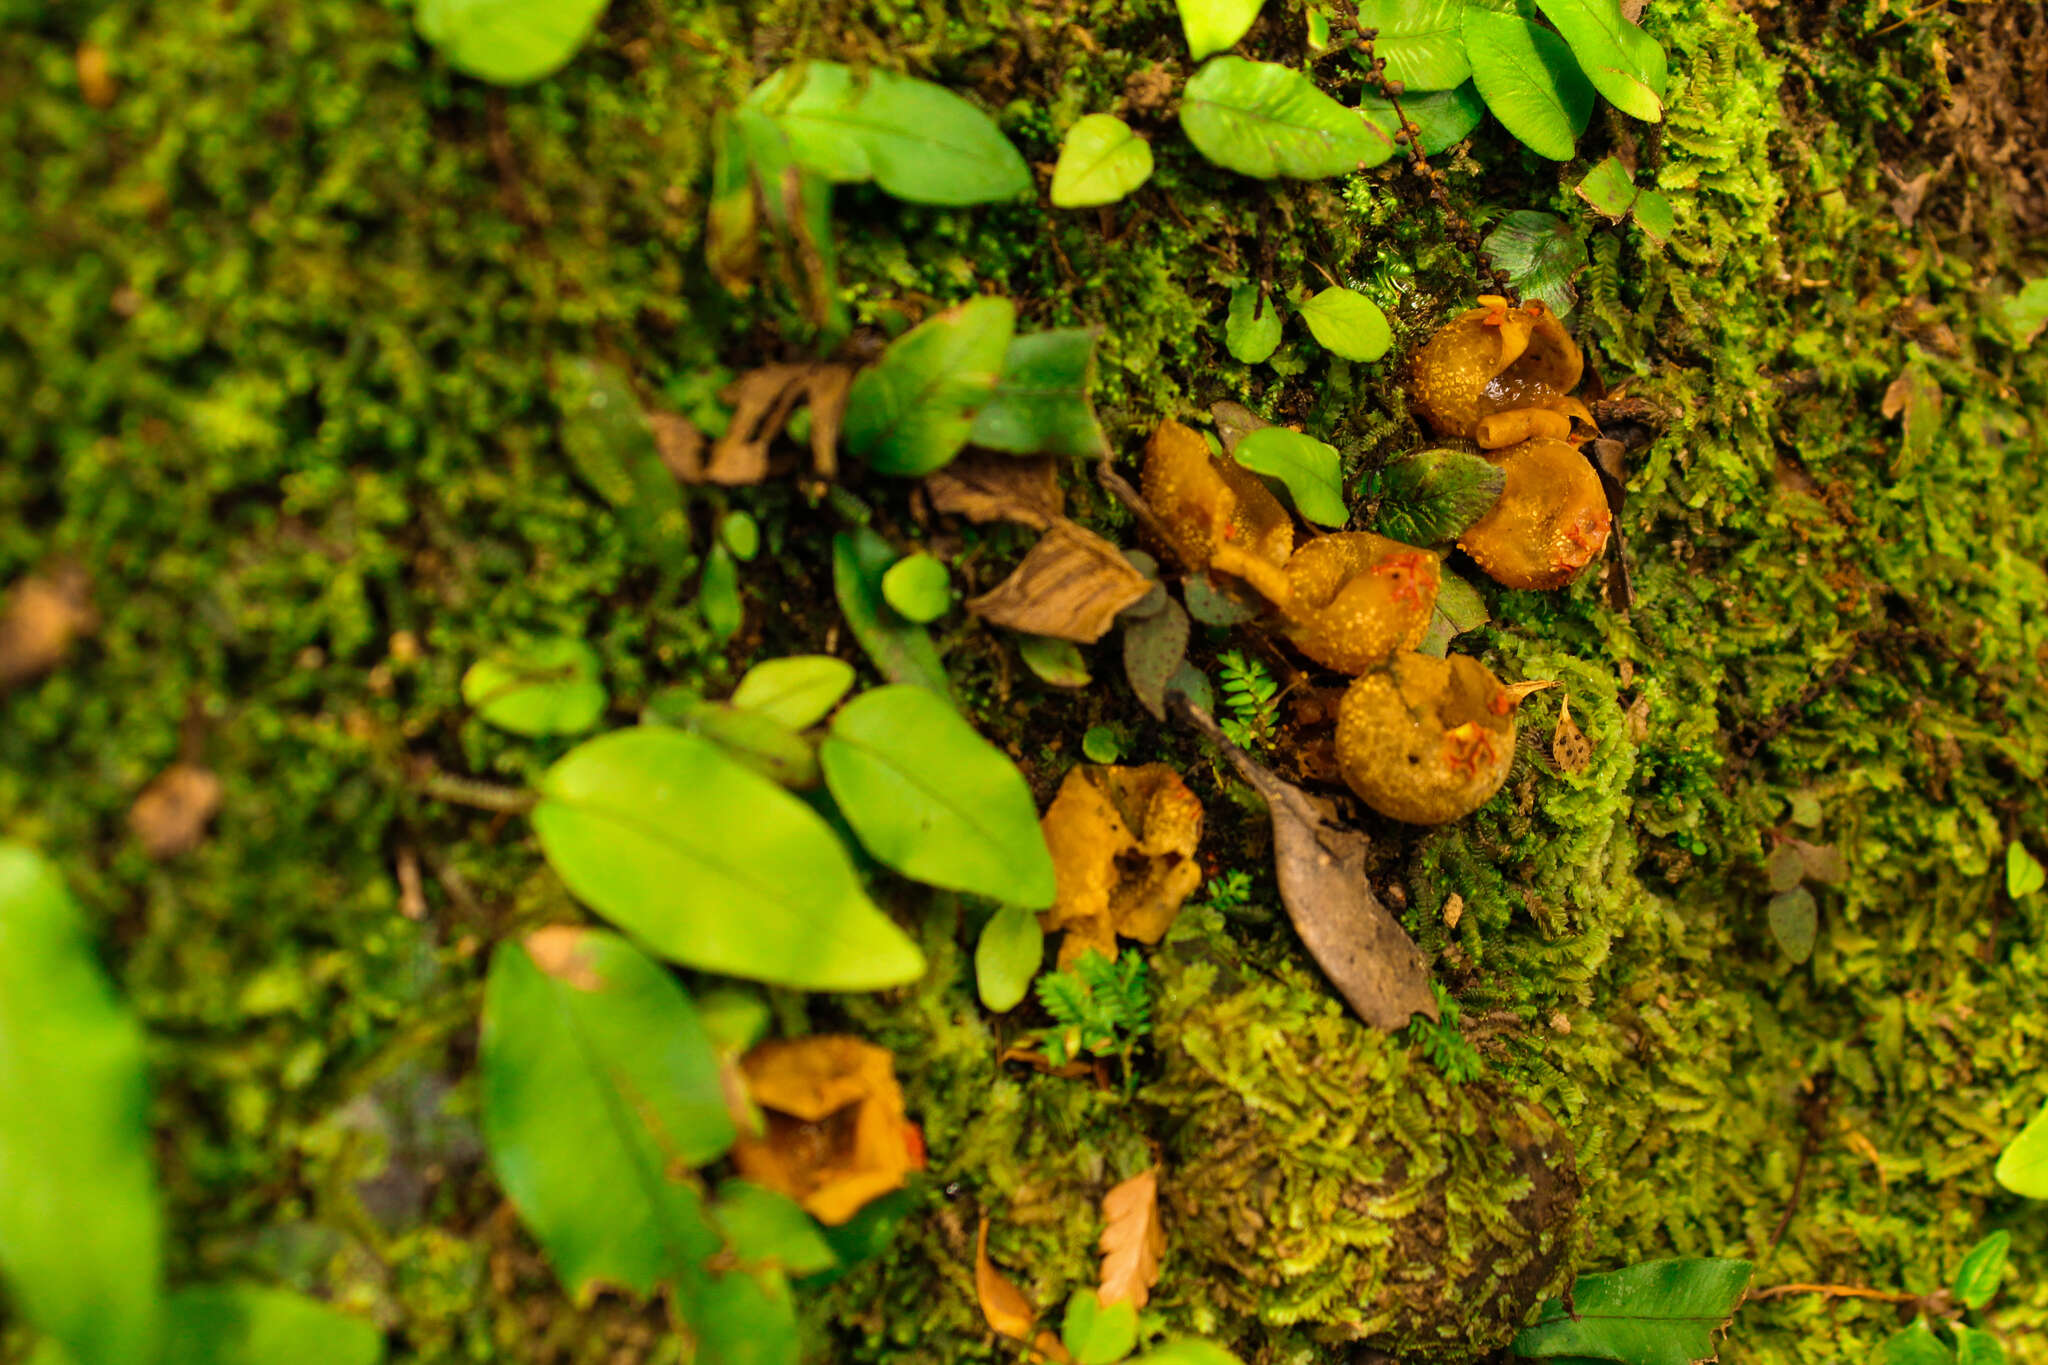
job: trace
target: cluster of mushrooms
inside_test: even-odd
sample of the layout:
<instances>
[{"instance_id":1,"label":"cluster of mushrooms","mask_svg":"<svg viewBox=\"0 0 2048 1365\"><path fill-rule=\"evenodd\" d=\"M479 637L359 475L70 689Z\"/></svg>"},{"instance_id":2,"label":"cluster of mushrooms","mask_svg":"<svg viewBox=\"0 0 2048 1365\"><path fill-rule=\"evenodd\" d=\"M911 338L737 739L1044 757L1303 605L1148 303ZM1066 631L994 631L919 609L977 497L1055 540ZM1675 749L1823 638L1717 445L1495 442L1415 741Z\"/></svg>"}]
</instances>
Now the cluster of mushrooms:
<instances>
[{"instance_id":1,"label":"cluster of mushrooms","mask_svg":"<svg viewBox=\"0 0 2048 1365\"><path fill-rule=\"evenodd\" d=\"M1178 557L1193 571L1225 576L1247 586L1270 603L1286 636L1309 660L1354 678L1339 708L1335 750L1343 779L1376 812L1407 823L1437 824L1463 817L1492 797L1510 772L1515 742L1514 708L1531 687L1505 685L1475 659L1414 653L1429 628L1440 581L1441 553L1360 531L1320 535L1297 547L1294 520L1257 474L1212 451L1200 433L1169 419L1147 443L1141 490ZM1510 588L1547 589L1562 587L1600 556L1610 531L1610 514L1599 479L1576 445L1598 432L1588 408L1572 395L1584 368L1578 346L1544 304L1484 297L1434 335L1412 361L1411 395L1421 418L1438 436L1471 441L1505 476L1496 505L1456 542L1489 575Z\"/></svg>"}]
</instances>

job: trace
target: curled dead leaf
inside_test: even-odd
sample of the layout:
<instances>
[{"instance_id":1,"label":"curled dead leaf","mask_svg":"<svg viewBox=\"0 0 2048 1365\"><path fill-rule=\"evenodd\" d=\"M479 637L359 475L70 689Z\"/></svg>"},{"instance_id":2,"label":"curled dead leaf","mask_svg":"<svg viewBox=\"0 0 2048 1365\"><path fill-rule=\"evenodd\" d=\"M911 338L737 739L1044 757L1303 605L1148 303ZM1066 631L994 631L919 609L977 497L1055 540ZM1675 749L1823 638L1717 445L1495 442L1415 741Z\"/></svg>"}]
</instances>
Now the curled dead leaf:
<instances>
[{"instance_id":1,"label":"curled dead leaf","mask_svg":"<svg viewBox=\"0 0 2048 1365\"><path fill-rule=\"evenodd\" d=\"M1062 518L1055 521L1015 570L993 589L965 603L970 611L994 624L1028 633L1087 643L1097 641L1112 625L1118 613L1149 593L1154 584L1129 563L1115 544Z\"/></svg>"},{"instance_id":2,"label":"curled dead leaf","mask_svg":"<svg viewBox=\"0 0 2048 1365\"><path fill-rule=\"evenodd\" d=\"M659 456L665 468L680 481L687 483L703 482L704 477L704 459L705 439L702 432L690 421L679 414L661 411L650 411L647 416L654 435Z\"/></svg>"},{"instance_id":3,"label":"curled dead leaf","mask_svg":"<svg viewBox=\"0 0 2048 1365\"><path fill-rule=\"evenodd\" d=\"M1050 457L1021 457L972 451L924 478L924 487L936 512L962 515L976 524L1007 520L1040 529L1048 529L1062 517L1064 498L1056 477L1055 461Z\"/></svg>"},{"instance_id":4,"label":"curled dead leaf","mask_svg":"<svg viewBox=\"0 0 2048 1365\"><path fill-rule=\"evenodd\" d=\"M1019 1340L1030 1340L1037 1315L1036 1308L1020 1289L997 1269L989 1258L987 1249L990 1224L984 1216L980 1221L977 1237L975 1277L979 1306L990 1327L1000 1335Z\"/></svg>"},{"instance_id":5,"label":"curled dead leaf","mask_svg":"<svg viewBox=\"0 0 2048 1365\"><path fill-rule=\"evenodd\" d=\"M1102 1259L1098 1299L1105 1308L1125 1301L1142 1310L1160 1276L1160 1261L1166 1249L1166 1238L1160 1216L1156 1168L1151 1168L1116 1185L1104 1195L1101 1205L1105 1223L1098 1245Z\"/></svg>"},{"instance_id":6,"label":"curled dead leaf","mask_svg":"<svg viewBox=\"0 0 2048 1365\"><path fill-rule=\"evenodd\" d=\"M1584 771L1590 763L1592 746L1572 719L1567 698L1562 705L1559 718L1553 734L1551 750L1553 759L1561 771L1574 774Z\"/></svg>"},{"instance_id":7,"label":"curled dead leaf","mask_svg":"<svg viewBox=\"0 0 2048 1365\"><path fill-rule=\"evenodd\" d=\"M1040 824L1056 869L1057 889L1054 905L1040 916L1046 931L1065 931L1057 961L1063 968L1091 949L1114 960L1119 936L1150 944L1159 942L1202 877L1195 856L1201 834L1204 810L1177 772L1161 763L1134 767L1079 766L1069 772Z\"/></svg>"},{"instance_id":8,"label":"curled dead leaf","mask_svg":"<svg viewBox=\"0 0 2048 1365\"><path fill-rule=\"evenodd\" d=\"M13 584L0 608L0 690L52 671L63 661L75 639L93 629L98 621L89 601L89 585L83 571L71 566L61 566L47 574L24 577Z\"/></svg>"},{"instance_id":9,"label":"curled dead leaf","mask_svg":"<svg viewBox=\"0 0 2048 1365\"><path fill-rule=\"evenodd\" d=\"M838 442L847 395L854 376L854 368L840 363L769 364L739 377L721 396L735 409L726 431L716 442L701 476L705 481L727 485L757 484L768 475L768 450L801 402L810 409L810 439L814 471L823 478L836 475Z\"/></svg>"},{"instance_id":10,"label":"curled dead leaf","mask_svg":"<svg viewBox=\"0 0 2048 1365\"><path fill-rule=\"evenodd\" d=\"M130 829L151 859L165 860L190 851L201 843L206 827L222 803L222 784L216 774L201 766L180 762L164 770L139 794L128 815Z\"/></svg>"},{"instance_id":11,"label":"curled dead leaf","mask_svg":"<svg viewBox=\"0 0 2048 1365\"><path fill-rule=\"evenodd\" d=\"M909 1171L919 1166L919 1145L914 1146L890 1052L849 1036L821 1035L763 1042L748 1052L741 1064L751 1098L764 1114L767 1129L759 1138L741 1137L731 1155L743 1177L793 1198L823 1224L840 1226L871 1200L903 1186Z\"/></svg>"}]
</instances>

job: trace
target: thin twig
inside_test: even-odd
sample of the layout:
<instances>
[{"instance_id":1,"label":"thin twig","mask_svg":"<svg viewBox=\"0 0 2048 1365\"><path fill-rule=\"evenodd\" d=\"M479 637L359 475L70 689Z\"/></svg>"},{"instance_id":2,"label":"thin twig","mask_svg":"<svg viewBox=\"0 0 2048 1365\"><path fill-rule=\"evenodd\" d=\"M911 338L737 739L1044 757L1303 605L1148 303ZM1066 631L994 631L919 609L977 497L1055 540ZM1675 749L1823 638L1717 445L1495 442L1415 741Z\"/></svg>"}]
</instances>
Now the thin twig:
<instances>
[{"instance_id":1,"label":"thin twig","mask_svg":"<svg viewBox=\"0 0 2048 1365\"><path fill-rule=\"evenodd\" d=\"M538 803L538 794L529 791L436 771L422 775L416 782L417 788L428 797L450 804L506 814L524 814Z\"/></svg>"},{"instance_id":2,"label":"thin twig","mask_svg":"<svg viewBox=\"0 0 2048 1365\"><path fill-rule=\"evenodd\" d=\"M1921 1295L1911 1293L1884 1291L1855 1286L1828 1284L1795 1283L1776 1286L1749 1295L1748 1302L1758 1302L1794 1294L1817 1294L1832 1298L1855 1298L1894 1303L1917 1303L1921 1301Z\"/></svg>"}]
</instances>

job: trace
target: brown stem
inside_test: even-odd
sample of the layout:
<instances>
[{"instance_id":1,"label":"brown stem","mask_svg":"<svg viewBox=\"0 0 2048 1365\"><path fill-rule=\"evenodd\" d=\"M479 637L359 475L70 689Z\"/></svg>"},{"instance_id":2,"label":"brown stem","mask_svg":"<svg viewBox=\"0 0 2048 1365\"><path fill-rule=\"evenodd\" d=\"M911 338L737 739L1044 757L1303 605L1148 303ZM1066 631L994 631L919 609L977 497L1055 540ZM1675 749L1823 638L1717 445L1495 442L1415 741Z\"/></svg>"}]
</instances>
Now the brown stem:
<instances>
[{"instance_id":1,"label":"brown stem","mask_svg":"<svg viewBox=\"0 0 2048 1365\"><path fill-rule=\"evenodd\" d=\"M1751 1294L1748 1301L1757 1302L1794 1294L1818 1294L1833 1298L1856 1298L1895 1303L1918 1303L1922 1296L1911 1293L1892 1292L1847 1285L1795 1283L1776 1286Z\"/></svg>"},{"instance_id":2,"label":"brown stem","mask_svg":"<svg viewBox=\"0 0 2048 1365\"><path fill-rule=\"evenodd\" d=\"M540 799L534 792L436 771L421 776L416 783L418 789L430 798L451 804L500 813L521 814L529 812Z\"/></svg>"}]
</instances>

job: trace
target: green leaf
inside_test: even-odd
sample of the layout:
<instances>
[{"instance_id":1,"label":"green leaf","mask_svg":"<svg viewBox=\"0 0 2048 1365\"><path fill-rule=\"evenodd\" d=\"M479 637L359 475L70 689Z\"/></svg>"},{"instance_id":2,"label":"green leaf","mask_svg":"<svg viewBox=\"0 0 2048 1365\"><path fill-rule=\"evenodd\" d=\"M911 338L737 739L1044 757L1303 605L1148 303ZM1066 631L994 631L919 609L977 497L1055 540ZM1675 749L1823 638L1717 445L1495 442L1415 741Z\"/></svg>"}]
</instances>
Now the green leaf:
<instances>
[{"instance_id":1,"label":"green leaf","mask_svg":"<svg viewBox=\"0 0 2048 1365\"><path fill-rule=\"evenodd\" d=\"M1135 135L1126 122L1110 114L1090 114L1076 121L1064 138L1051 182L1050 199L1055 208L1076 208L1096 206L1118 201L1143 184L1151 175L1155 164L1149 143Z\"/></svg>"},{"instance_id":2,"label":"green leaf","mask_svg":"<svg viewBox=\"0 0 2048 1365\"><path fill-rule=\"evenodd\" d=\"M817 1223L792 1198L740 1179L727 1179L718 1186L712 1214L732 1253L743 1262L772 1264L775 1268L799 1275L820 1272L837 1264L839 1259L826 1241Z\"/></svg>"},{"instance_id":3,"label":"green leaf","mask_svg":"<svg viewBox=\"0 0 2048 1365\"><path fill-rule=\"evenodd\" d=\"M5 1272L13 1317L57 1339L79 1365L124 1365L153 1359L162 1322L160 1274L162 1224L154 1175L142 1030L100 966L88 928L54 866L23 845L0 842L0 1173L0 1270Z\"/></svg>"},{"instance_id":4,"label":"green leaf","mask_svg":"<svg viewBox=\"0 0 2048 1365\"><path fill-rule=\"evenodd\" d=\"M1447 569L1440 569L1440 582L1429 628L1417 651L1441 658L1447 654L1449 642L1457 636L1486 624L1490 616L1485 600L1469 582Z\"/></svg>"},{"instance_id":5,"label":"green leaf","mask_svg":"<svg viewBox=\"0 0 2048 1365\"><path fill-rule=\"evenodd\" d=\"M559 925L496 947L486 985L479 1056L481 1126L492 1169L525 1223L545 1249L560 1280L584 1304L605 1286L621 1285L643 1295L696 1267L720 1246L691 1169L722 1156L736 1136L724 1104L716 1053L690 1001L674 977L619 934ZM642 735L688 739L653 730Z\"/></svg>"},{"instance_id":6,"label":"green leaf","mask_svg":"<svg viewBox=\"0 0 2048 1365\"><path fill-rule=\"evenodd\" d=\"M827 655L800 655L764 661L751 667L731 693L729 704L737 708L762 713L795 731L807 728L827 715L853 685L856 673L851 665Z\"/></svg>"},{"instance_id":7,"label":"green leaf","mask_svg":"<svg viewBox=\"0 0 2048 1365\"><path fill-rule=\"evenodd\" d=\"M2000 316L2014 344L2023 349L2030 345L2048 325L2048 277L2040 277L2026 282L2018 293L2001 301Z\"/></svg>"},{"instance_id":8,"label":"green leaf","mask_svg":"<svg viewBox=\"0 0 2048 1365\"><path fill-rule=\"evenodd\" d=\"M1234 455L1239 465L1278 480L1286 487L1302 517L1323 526L1343 526L1349 517L1341 487L1341 457L1333 446L1284 427L1270 426L1251 432L1239 441Z\"/></svg>"},{"instance_id":9,"label":"green leaf","mask_svg":"<svg viewBox=\"0 0 2048 1365\"><path fill-rule=\"evenodd\" d=\"M2048 877L2042 865L2020 841L2015 840L2008 844L2006 856L2006 889L2009 897L2016 900L2032 895L2041 890Z\"/></svg>"},{"instance_id":10,"label":"green leaf","mask_svg":"<svg viewBox=\"0 0 2048 1365\"><path fill-rule=\"evenodd\" d=\"M1244 37L1259 13L1264 0L1175 0L1192 60L1198 61L1233 46Z\"/></svg>"},{"instance_id":11,"label":"green leaf","mask_svg":"<svg viewBox=\"0 0 2048 1365\"><path fill-rule=\"evenodd\" d=\"M376 1365L384 1356L383 1335L373 1323L296 1292L250 1285L205 1285L179 1290L167 1300L165 1348L155 1365L360 1365Z\"/></svg>"},{"instance_id":12,"label":"green leaf","mask_svg":"<svg viewBox=\"0 0 2048 1365\"><path fill-rule=\"evenodd\" d=\"M1185 86L1179 115L1184 131L1200 153L1212 163L1252 177L1313 179L1339 175L1380 164L1392 154L1384 140L1371 132L1358 111L1348 110L1317 88L1307 77L1284 66L1222 56L1206 63Z\"/></svg>"},{"instance_id":13,"label":"green leaf","mask_svg":"<svg viewBox=\"0 0 2048 1365\"><path fill-rule=\"evenodd\" d=\"M1165 1342L1142 1356L1133 1358L1129 1365L1243 1365L1238 1357L1212 1342L1191 1339Z\"/></svg>"},{"instance_id":14,"label":"green leaf","mask_svg":"<svg viewBox=\"0 0 2048 1365\"><path fill-rule=\"evenodd\" d=\"M980 297L932 317L889 344L878 364L861 372L851 387L844 417L845 448L880 473L920 477L949 463L968 440L977 413L992 399L1012 337L1015 309L1007 298Z\"/></svg>"},{"instance_id":15,"label":"green leaf","mask_svg":"<svg viewBox=\"0 0 2048 1365\"><path fill-rule=\"evenodd\" d=\"M1232 357L1243 363L1254 364L1267 361L1280 342L1283 324L1277 301L1266 297L1263 290L1254 283L1233 287L1225 323L1225 346Z\"/></svg>"},{"instance_id":16,"label":"green leaf","mask_svg":"<svg viewBox=\"0 0 2048 1365\"><path fill-rule=\"evenodd\" d=\"M1619 0L1536 0L1537 7L1566 41L1581 70L1596 89L1623 112L1648 122L1661 121L1667 77L1667 61L1662 46L1625 17Z\"/></svg>"},{"instance_id":17,"label":"green leaf","mask_svg":"<svg viewBox=\"0 0 2048 1365\"><path fill-rule=\"evenodd\" d=\"M531 816L547 860L578 897L671 961L703 970L813 990L869 990L907 983L924 973L924 955L865 895L848 855L824 819L801 800L729 757L707 739L679 730L642 726L589 740L553 765L539 782L542 798Z\"/></svg>"},{"instance_id":18,"label":"green leaf","mask_svg":"<svg viewBox=\"0 0 2048 1365\"><path fill-rule=\"evenodd\" d=\"M1126 1301L1104 1307L1094 1289L1082 1288L1069 1299L1062 1326L1061 1342L1074 1358L1074 1365L1111 1365L1127 1356L1136 1344L1138 1322L1136 1305Z\"/></svg>"},{"instance_id":19,"label":"green leaf","mask_svg":"<svg viewBox=\"0 0 2048 1365\"><path fill-rule=\"evenodd\" d=\"M1596 96L1562 38L1524 18L1474 7L1467 9L1462 27L1477 89L1491 111L1514 136L1543 157L1566 162L1574 156L1576 139L1586 129Z\"/></svg>"},{"instance_id":20,"label":"green leaf","mask_svg":"<svg viewBox=\"0 0 2048 1365\"><path fill-rule=\"evenodd\" d=\"M1452 89L1423 94L1401 96L1400 110L1417 128L1417 146L1425 156L1438 155L1470 136L1484 119L1486 107L1474 84L1469 80ZM1387 145L1389 157L1401 150L1393 140L1400 126L1392 101L1368 89L1361 102L1361 111Z\"/></svg>"},{"instance_id":21,"label":"green leaf","mask_svg":"<svg viewBox=\"0 0 2048 1365\"><path fill-rule=\"evenodd\" d=\"M969 435L970 443L984 448L1017 454L1046 454L1094 459L1109 449L1089 398L1095 348L1099 327L1054 330L1016 337L1008 347L992 398L976 414Z\"/></svg>"},{"instance_id":22,"label":"green leaf","mask_svg":"<svg viewBox=\"0 0 2048 1365\"><path fill-rule=\"evenodd\" d=\"M694 1001L698 1016L718 1052L736 1056L745 1052L766 1036L772 1022L770 1008L760 993L754 988L728 984L714 987L700 993Z\"/></svg>"},{"instance_id":23,"label":"green leaf","mask_svg":"<svg viewBox=\"0 0 2048 1365\"><path fill-rule=\"evenodd\" d=\"M1725 1326L1749 1282L1753 1267L1748 1261L1716 1259L1675 1259L1647 1262L1609 1273L1579 1276L1573 1287L1573 1308L1568 1311L1561 1300L1548 1300L1535 1323L1513 1340L1513 1352L1526 1357L1587 1356L1639 1365L1686 1365L1714 1355L1713 1334Z\"/></svg>"},{"instance_id":24,"label":"green leaf","mask_svg":"<svg viewBox=\"0 0 2048 1365\"><path fill-rule=\"evenodd\" d=\"M1562 319L1576 307L1577 297L1572 281L1587 262L1585 243L1571 225L1553 214L1521 209L1506 215L1483 242L1483 250L1498 268L1506 270L1514 287L1526 297L1540 300Z\"/></svg>"},{"instance_id":25,"label":"green leaf","mask_svg":"<svg viewBox=\"0 0 2048 1365\"><path fill-rule=\"evenodd\" d=\"M1392 460L1376 480L1381 499L1372 529L1379 534L1413 546L1432 546L1455 539L1496 505L1505 485L1504 470L1476 454L1435 448L1416 452Z\"/></svg>"},{"instance_id":26,"label":"green leaf","mask_svg":"<svg viewBox=\"0 0 2048 1365\"><path fill-rule=\"evenodd\" d=\"M936 621L950 610L953 600L950 576L944 564L929 554L920 552L905 556L884 572L882 590L885 601L907 620L921 624Z\"/></svg>"},{"instance_id":27,"label":"green leaf","mask_svg":"<svg viewBox=\"0 0 2048 1365\"><path fill-rule=\"evenodd\" d=\"M627 536L666 572L679 575L688 569L690 537L678 482L661 460L652 429L625 374L614 365L586 358L572 358L558 365L555 399L562 417L561 438L564 452L578 476L614 509Z\"/></svg>"},{"instance_id":28,"label":"green leaf","mask_svg":"<svg viewBox=\"0 0 2048 1365\"><path fill-rule=\"evenodd\" d=\"M1801 885L1773 896L1767 908L1767 918L1774 937L1783 952L1795 964L1804 963L1811 957L1818 935L1817 905L1811 893Z\"/></svg>"},{"instance_id":29,"label":"green leaf","mask_svg":"<svg viewBox=\"0 0 2048 1365\"><path fill-rule=\"evenodd\" d=\"M1188 615L1180 603L1165 596L1161 588L1159 609L1136 619L1126 612L1123 623L1123 658L1126 676L1137 699L1155 719L1165 720L1166 689L1183 666L1191 629Z\"/></svg>"},{"instance_id":30,"label":"green leaf","mask_svg":"<svg viewBox=\"0 0 2048 1365\"><path fill-rule=\"evenodd\" d=\"M1037 913L1017 906L1004 906L984 926L975 951L977 989L983 1005L993 1013L1006 1013L1023 1000L1043 961L1044 935Z\"/></svg>"},{"instance_id":31,"label":"green leaf","mask_svg":"<svg viewBox=\"0 0 2048 1365\"><path fill-rule=\"evenodd\" d=\"M2003 1347L1997 1338L1989 1333L1956 1322L1951 1328L1956 1340L1958 1365L2004 1365L2005 1357Z\"/></svg>"},{"instance_id":32,"label":"green leaf","mask_svg":"<svg viewBox=\"0 0 2048 1365\"><path fill-rule=\"evenodd\" d=\"M755 519L744 511L734 510L723 517L719 524L719 538L737 561L750 563L759 552L761 541L759 526Z\"/></svg>"},{"instance_id":33,"label":"green leaf","mask_svg":"<svg viewBox=\"0 0 2048 1365\"><path fill-rule=\"evenodd\" d=\"M1994 1172L1997 1182L2012 1191L2029 1199L2048 1200L2048 1104L2022 1130L2001 1155Z\"/></svg>"},{"instance_id":34,"label":"green leaf","mask_svg":"<svg viewBox=\"0 0 2048 1365\"><path fill-rule=\"evenodd\" d=\"M858 73L839 63L813 60L783 69L759 86L746 103L773 116L788 134L798 162L837 183L872 180L895 198L917 203L956 206L1016 199L1033 191L1033 181L1023 158L989 117L965 99L940 86L877 68Z\"/></svg>"},{"instance_id":35,"label":"green leaf","mask_svg":"<svg viewBox=\"0 0 2048 1365\"><path fill-rule=\"evenodd\" d=\"M1669 198L1656 189L1643 189L1638 193L1633 205L1634 218L1638 227L1655 242L1661 244L1669 241L1675 231L1675 210Z\"/></svg>"},{"instance_id":36,"label":"green leaf","mask_svg":"<svg viewBox=\"0 0 2048 1365\"><path fill-rule=\"evenodd\" d=\"M415 14L420 35L436 47L456 69L490 83L506 86L524 85L552 74L574 57L590 36L606 7L606 0L424 0Z\"/></svg>"},{"instance_id":37,"label":"green leaf","mask_svg":"<svg viewBox=\"0 0 2048 1365\"><path fill-rule=\"evenodd\" d=\"M881 672L889 681L924 686L942 696L951 696L950 683L930 634L921 627L906 621L887 604L881 589L881 578L899 557L893 547L866 527L836 534L833 541L835 593L850 630Z\"/></svg>"},{"instance_id":38,"label":"green leaf","mask_svg":"<svg viewBox=\"0 0 2048 1365\"><path fill-rule=\"evenodd\" d=\"M596 652L583 641L567 637L554 637L500 649L469 667L460 683L462 698L488 724L524 736L568 735L590 730L603 716L609 698L600 677L602 664Z\"/></svg>"},{"instance_id":39,"label":"green leaf","mask_svg":"<svg viewBox=\"0 0 2048 1365\"><path fill-rule=\"evenodd\" d=\"M1983 1239L1968 1252L1956 1271L1952 1284L1952 1293L1956 1299L1971 1309L1982 1309L1997 1292L2005 1273L2010 1243L2010 1233L1999 1229Z\"/></svg>"},{"instance_id":40,"label":"green leaf","mask_svg":"<svg viewBox=\"0 0 2048 1365\"><path fill-rule=\"evenodd\" d=\"M723 1270L691 1274L675 1296L678 1310L696 1343L691 1365L800 1365L801 1341L792 1295L785 1276L779 1271Z\"/></svg>"},{"instance_id":41,"label":"green leaf","mask_svg":"<svg viewBox=\"0 0 2048 1365\"><path fill-rule=\"evenodd\" d=\"M1576 186L1576 193L1598 212L1609 218L1618 220L1626 215L1635 201L1637 193L1633 178L1617 156L1610 155L1595 166Z\"/></svg>"},{"instance_id":42,"label":"green leaf","mask_svg":"<svg viewBox=\"0 0 2048 1365\"><path fill-rule=\"evenodd\" d=\"M1881 1365L1955 1365L1955 1358L1949 1349L1932 1331L1923 1318L1885 1340L1880 1347Z\"/></svg>"},{"instance_id":43,"label":"green leaf","mask_svg":"<svg viewBox=\"0 0 2048 1365\"><path fill-rule=\"evenodd\" d=\"M654 694L643 709L642 724L669 725L700 735L719 745L730 757L782 786L797 789L814 787L821 776L814 748L806 739L772 716L704 699L686 687L674 687Z\"/></svg>"},{"instance_id":44,"label":"green leaf","mask_svg":"<svg viewBox=\"0 0 2048 1365\"><path fill-rule=\"evenodd\" d=\"M1371 54L1385 61L1385 76L1419 92L1449 90L1469 78L1473 69L1466 55L1461 29L1465 0L1360 0L1356 11L1359 27L1378 29Z\"/></svg>"},{"instance_id":45,"label":"green leaf","mask_svg":"<svg viewBox=\"0 0 2048 1365\"><path fill-rule=\"evenodd\" d=\"M1392 345L1392 332L1385 315L1377 305L1363 295L1347 288L1333 286L1323 290L1301 304L1298 309L1316 340L1327 350L1343 359L1364 362L1380 359Z\"/></svg>"},{"instance_id":46,"label":"green leaf","mask_svg":"<svg viewBox=\"0 0 2048 1365\"><path fill-rule=\"evenodd\" d=\"M1035 676L1049 685L1072 689L1087 687L1092 680L1084 657L1075 643L1063 639L1020 632L1017 638L1020 657Z\"/></svg>"},{"instance_id":47,"label":"green leaf","mask_svg":"<svg viewBox=\"0 0 2048 1365\"><path fill-rule=\"evenodd\" d=\"M705 558L697 600L700 613L713 639L722 644L731 639L743 624L744 610L739 591L737 565L724 543L713 544Z\"/></svg>"},{"instance_id":48,"label":"green leaf","mask_svg":"<svg viewBox=\"0 0 2048 1365\"><path fill-rule=\"evenodd\" d=\"M837 712L820 752L827 784L838 806L868 852L885 865L912 879L1035 909L1051 905L1055 892L1054 872L1030 790L1011 760L976 732L944 699L918 686L884 686L863 694Z\"/></svg>"},{"instance_id":49,"label":"green leaf","mask_svg":"<svg viewBox=\"0 0 2048 1365\"><path fill-rule=\"evenodd\" d=\"M1091 762L1108 764L1117 762L1123 755L1123 743L1117 727L1107 724L1098 724L1090 727L1084 732L1082 743L1083 755Z\"/></svg>"},{"instance_id":50,"label":"green leaf","mask_svg":"<svg viewBox=\"0 0 2048 1365\"><path fill-rule=\"evenodd\" d=\"M1207 572L1189 574L1183 581L1183 598L1190 617L1204 625L1226 627L1242 624L1259 615L1259 609L1224 593Z\"/></svg>"}]
</instances>

